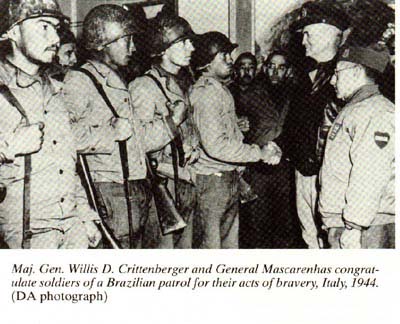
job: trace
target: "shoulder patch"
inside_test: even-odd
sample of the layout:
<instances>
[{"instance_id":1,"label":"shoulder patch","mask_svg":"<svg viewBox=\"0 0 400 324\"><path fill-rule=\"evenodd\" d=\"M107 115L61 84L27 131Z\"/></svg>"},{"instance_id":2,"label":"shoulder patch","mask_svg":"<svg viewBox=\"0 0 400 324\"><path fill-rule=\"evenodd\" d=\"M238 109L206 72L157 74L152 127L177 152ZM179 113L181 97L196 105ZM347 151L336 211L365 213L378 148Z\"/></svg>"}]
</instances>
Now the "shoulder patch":
<instances>
[{"instance_id":1,"label":"shoulder patch","mask_svg":"<svg viewBox=\"0 0 400 324\"><path fill-rule=\"evenodd\" d=\"M374 134L374 138L375 142L379 148L383 149L388 144L390 140L390 136L388 133L384 132L375 132Z\"/></svg>"}]
</instances>

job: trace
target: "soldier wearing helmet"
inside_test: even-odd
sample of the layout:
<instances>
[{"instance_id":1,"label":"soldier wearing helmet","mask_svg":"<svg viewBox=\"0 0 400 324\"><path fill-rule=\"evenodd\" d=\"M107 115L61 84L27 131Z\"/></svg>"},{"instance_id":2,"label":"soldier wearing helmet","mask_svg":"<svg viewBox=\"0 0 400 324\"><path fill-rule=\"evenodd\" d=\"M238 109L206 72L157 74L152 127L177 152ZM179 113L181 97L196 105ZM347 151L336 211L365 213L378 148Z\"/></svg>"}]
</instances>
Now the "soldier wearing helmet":
<instances>
[{"instance_id":1,"label":"soldier wearing helmet","mask_svg":"<svg viewBox=\"0 0 400 324\"><path fill-rule=\"evenodd\" d=\"M2 84L0 98L3 116L0 120L1 137L5 139L5 143L12 144L6 139L17 136L25 128L26 138L20 137L20 143L13 147L8 147L7 166L0 169L0 178L6 186L6 197L0 205L0 233L10 248L83 248L97 245L101 235L93 221L99 218L90 208L76 173L74 157L78 148L74 140L67 113L65 109L60 90L60 84L41 71L43 66L53 61L60 41L57 31L60 22L66 19L55 0L16 0L12 1L2 0L0 6L2 20L0 24L1 40L9 43L11 50L0 63L0 80ZM21 149L22 143L38 143L33 147Z\"/></svg>"},{"instance_id":2,"label":"soldier wearing helmet","mask_svg":"<svg viewBox=\"0 0 400 324\"><path fill-rule=\"evenodd\" d=\"M194 110L194 119L201 138L201 146L200 159L193 165L196 175L198 214L200 226L198 232L202 234L200 248L238 248L238 210L239 202L238 191L239 173L242 169L239 164L262 161L271 164L279 163L281 153L279 147L271 141L262 148L257 145L250 145L242 143L244 138L239 128L235 110L234 100L226 85L231 76L233 66L231 52L238 46L230 41L226 36L218 32L209 32L200 36L196 43L196 50L193 57L193 65L201 75L195 84L190 97Z\"/></svg>"},{"instance_id":3,"label":"soldier wearing helmet","mask_svg":"<svg viewBox=\"0 0 400 324\"><path fill-rule=\"evenodd\" d=\"M135 48L134 37L142 31L122 6L108 4L95 7L85 17L83 25L83 38L91 57L77 71L71 70L65 77L65 97L76 135L85 146L85 152L91 154L87 156L87 162L95 187L99 210L122 248L141 248L144 228L148 218L150 201L152 197L148 180L145 158L146 151L156 149L152 144L145 141L140 129L133 120L130 95L125 82L120 75L120 69L126 66ZM105 96L100 93L91 78L94 78L104 91ZM126 145L127 157L123 152L121 145ZM115 112L111 110L106 100L110 102Z\"/></svg>"},{"instance_id":4,"label":"soldier wearing helmet","mask_svg":"<svg viewBox=\"0 0 400 324\"><path fill-rule=\"evenodd\" d=\"M157 148L153 151L152 158L157 160L160 166L173 164L171 142L173 141L179 153L180 165L188 168L198 158L198 138L193 125L193 118L188 93L192 83L188 69L194 49L192 42L194 35L189 23L181 17L168 13L163 13L156 18L153 34L151 54L153 58L152 68L143 76L135 80L128 86L132 99L134 118L140 125L146 142ZM171 192L175 193L177 199L180 203L180 212L189 225L182 234L175 237L175 247L182 248L192 248L191 219L194 209L194 189L193 185L180 181L169 181L168 186ZM156 233L159 238L158 247L173 247L172 235L162 237Z\"/></svg>"}]
</instances>

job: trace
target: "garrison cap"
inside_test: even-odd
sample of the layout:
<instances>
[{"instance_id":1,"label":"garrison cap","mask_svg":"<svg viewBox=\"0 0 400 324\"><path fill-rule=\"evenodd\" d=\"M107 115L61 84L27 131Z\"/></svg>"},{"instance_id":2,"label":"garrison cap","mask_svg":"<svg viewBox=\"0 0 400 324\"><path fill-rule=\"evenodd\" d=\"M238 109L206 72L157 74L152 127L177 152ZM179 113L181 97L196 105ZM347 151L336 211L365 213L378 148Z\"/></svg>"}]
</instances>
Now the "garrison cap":
<instances>
[{"instance_id":1,"label":"garrison cap","mask_svg":"<svg viewBox=\"0 0 400 324\"><path fill-rule=\"evenodd\" d=\"M296 31L301 29L309 25L321 23L330 25L334 26L343 31L350 27L350 18L340 4L336 4L331 1L325 1L323 2L309 2L303 5L301 9L301 13L297 21L293 22L291 26L291 31Z\"/></svg>"},{"instance_id":2,"label":"garrison cap","mask_svg":"<svg viewBox=\"0 0 400 324\"><path fill-rule=\"evenodd\" d=\"M388 51L383 49L378 49L371 47L349 47L344 49L340 55L337 61L346 61L362 65L369 68L374 70L380 73L384 72L390 60L390 57Z\"/></svg>"}]
</instances>

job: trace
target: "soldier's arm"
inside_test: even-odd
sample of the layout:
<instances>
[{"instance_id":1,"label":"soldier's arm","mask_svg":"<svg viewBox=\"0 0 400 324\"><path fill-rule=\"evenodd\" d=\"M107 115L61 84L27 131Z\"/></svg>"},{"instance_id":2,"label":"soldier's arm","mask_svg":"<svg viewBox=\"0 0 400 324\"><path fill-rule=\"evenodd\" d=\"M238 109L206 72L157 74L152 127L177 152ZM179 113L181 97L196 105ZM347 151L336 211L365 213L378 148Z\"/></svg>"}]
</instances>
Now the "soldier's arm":
<instances>
[{"instance_id":1,"label":"soldier's arm","mask_svg":"<svg viewBox=\"0 0 400 324\"><path fill-rule=\"evenodd\" d=\"M132 104L134 124L136 125L139 135L141 135L143 145L146 152L157 151L165 147L174 137L177 130L171 118L164 116L157 112L155 98L157 98L159 89L155 86L154 81L147 77L141 77L133 81L129 86L129 91Z\"/></svg>"},{"instance_id":2,"label":"soldier's arm","mask_svg":"<svg viewBox=\"0 0 400 324\"><path fill-rule=\"evenodd\" d=\"M103 121L94 125L90 124L88 117L90 113L90 106L94 104L90 98L98 93L92 82L87 76L82 73L74 71L70 71L65 78L64 93L64 97L69 115L70 121L79 153L87 153L108 154L113 152L115 148L116 130L112 125L111 121Z\"/></svg>"},{"instance_id":3,"label":"soldier's arm","mask_svg":"<svg viewBox=\"0 0 400 324\"><path fill-rule=\"evenodd\" d=\"M256 162L261 159L261 149L256 145L248 145L239 140L233 138L229 135L230 131L226 128L227 123L221 115L218 107L221 103L219 99L220 97L216 90L209 88L197 88L192 94L191 101L194 108L195 120L197 126L200 134L200 138L202 146L208 155L218 160L230 163L237 163Z\"/></svg>"},{"instance_id":4,"label":"soldier's arm","mask_svg":"<svg viewBox=\"0 0 400 324\"><path fill-rule=\"evenodd\" d=\"M353 141L350 151L350 157L352 164L348 187L346 194L346 204L343 215L345 222L361 227L369 227L378 212L380 202L380 198L391 176L394 160L394 118L393 113L386 112L373 116L372 119L361 117L356 128L349 131Z\"/></svg>"}]
</instances>

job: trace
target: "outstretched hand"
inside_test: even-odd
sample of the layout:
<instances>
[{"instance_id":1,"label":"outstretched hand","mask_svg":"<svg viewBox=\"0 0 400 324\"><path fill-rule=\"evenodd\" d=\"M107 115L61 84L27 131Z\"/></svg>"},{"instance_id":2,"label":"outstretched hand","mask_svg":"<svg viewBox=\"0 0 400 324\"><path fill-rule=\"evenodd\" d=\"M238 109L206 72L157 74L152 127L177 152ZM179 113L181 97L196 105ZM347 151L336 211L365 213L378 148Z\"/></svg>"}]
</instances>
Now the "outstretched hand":
<instances>
[{"instance_id":1,"label":"outstretched hand","mask_svg":"<svg viewBox=\"0 0 400 324\"><path fill-rule=\"evenodd\" d=\"M279 146L274 142L268 142L268 144L266 145L261 149L262 153L262 158L261 158L263 162L271 165L275 165L279 164L282 156L282 152Z\"/></svg>"}]
</instances>

